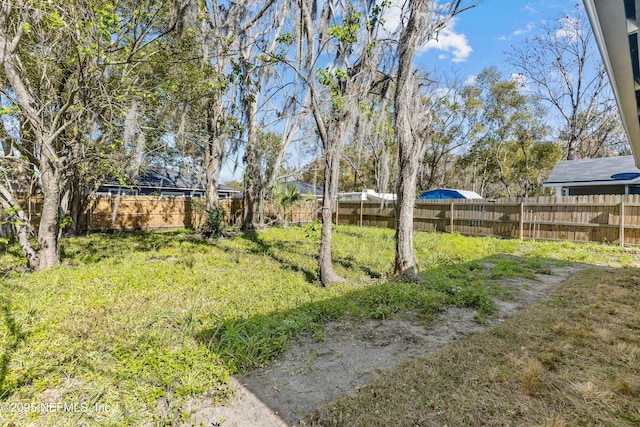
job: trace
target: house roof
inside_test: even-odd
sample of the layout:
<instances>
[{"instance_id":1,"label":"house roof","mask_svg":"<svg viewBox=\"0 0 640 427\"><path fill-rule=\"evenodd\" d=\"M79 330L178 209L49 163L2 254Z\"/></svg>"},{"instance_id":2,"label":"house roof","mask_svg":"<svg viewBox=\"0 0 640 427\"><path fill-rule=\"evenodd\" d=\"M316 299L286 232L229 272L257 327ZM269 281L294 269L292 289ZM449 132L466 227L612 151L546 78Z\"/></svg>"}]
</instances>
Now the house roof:
<instances>
[{"instance_id":1,"label":"house roof","mask_svg":"<svg viewBox=\"0 0 640 427\"><path fill-rule=\"evenodd\" d=\"M134 186L141 187L164 189L179 189L200 190L204 190L204 186L202 182L196 179L191 175L183 174L180 170L164 169L154 169L146 172L138 177Z\"/></svg>"},{"instance_id":2,"label":"house roof","mask_svg":"<svg viewBox=\"0 0 640 427\"><path fill-rule=\"evenodd\" d=\"M279 184L285 187L295 187L301 195L306 195L323 196L323 186L315 186L311 184L298 180L292 180L290 181L286 181Z\"/></svg>"},{"instance_id":3,"label":"house roof","mask_svg":"<svg viewBox=\"0 0 640 427\"><path fill-rule=\"evenodd\" d=\"M140 175L131 185L137 188L149 188L161 190L181 190L204 191L204 185L202 181L196 179L192 174L185 174L178 170L173 169L153 168ZM120 182L111 180L102 185L105 187L120 187L124 186ZM239 193L239 191L223 185L219 185L217 190L232 193Z\"/></svg>"},{"instance_id":4,"label":"house roof","mask_svg":"<svg viewBox=\"0 0 640 427\"><path fill-rule=\"evenodd\" d=\"M543 185L547 187L560 186L607 185L619 185L640 182L640 170L635 165L635 161L633 156L621 156L595 159L571 160L558 162L552 171L548 179Z\"/></svg>"},{"instance_id":5,"label":"house roof","mask_svg":"<svg viewBox=\"0 0 640 427\"><path fill-rule=\"evenodd\" d=\"M446 199L479 199L483 198L480 195L473 191L468 190L450 189L441 188L423 192L417 199L423 200Z\"/></svg>"}]
</instances>

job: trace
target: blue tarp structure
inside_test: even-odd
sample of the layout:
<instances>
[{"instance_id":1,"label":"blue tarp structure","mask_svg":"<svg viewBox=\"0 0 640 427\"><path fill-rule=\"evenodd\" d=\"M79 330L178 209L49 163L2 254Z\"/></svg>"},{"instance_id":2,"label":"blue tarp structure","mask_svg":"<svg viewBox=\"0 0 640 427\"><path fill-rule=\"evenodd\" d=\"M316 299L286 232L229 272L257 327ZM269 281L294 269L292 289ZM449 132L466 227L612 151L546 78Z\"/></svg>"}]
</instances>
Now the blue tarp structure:
<instances>
[{"instance_id":1,"label":"blue tarp structure","mask_svg":"<svg viewBox=\"0 0 640 427\"><path fill-rule=\"evenodd\" d=\"M483 197L472 191L451 189L435 189L423 193L417 198L420 200L450 199L478 199Z\"/></svg>"}]
</instances>

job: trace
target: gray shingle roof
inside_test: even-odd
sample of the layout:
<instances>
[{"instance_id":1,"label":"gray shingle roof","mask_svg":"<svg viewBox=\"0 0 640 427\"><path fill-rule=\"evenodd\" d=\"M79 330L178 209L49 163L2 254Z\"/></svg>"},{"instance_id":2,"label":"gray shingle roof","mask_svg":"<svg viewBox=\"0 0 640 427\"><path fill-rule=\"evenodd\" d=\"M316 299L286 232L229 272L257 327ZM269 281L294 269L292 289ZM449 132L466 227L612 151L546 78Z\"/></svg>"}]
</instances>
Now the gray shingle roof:
<instances>
[{"instance_id":1,"label":"gray shingle roof","mask_svg":"<svg viewBox=\"0 0 640 427\"><path fill-rule=\"evenodd\" d=\"M197 180L193 175L185 174L178 170L159 168L151 168L139 176L130 186L137 188L150 188L156 190L181 190L204 191L204 184L201 180ZM232 193L240 192L225 185L219 185L217 190ZM120 187L123 185L116 181L109 181L102 186L107 187Z\"/></svg>"},{"instance_id":2,"label":"gray shingle roof","mask_svg":"<svg viewBox=\"0 0 640 427\"><path fill-rule=\"evenodd\" d=\"M295 187L301 195L308 195L323 196L323 187L319 186L315 186L311 184L298 180L294 180L290 181L286 181L280 184L285 187Z\"/></svg>"},{"instance_id":3,"label":"gray shingle roof","mask_svg":"<svg viewBox=\"0 0 640 427\"><path fill-rule=\"evenodd\" d=\"M634 156L621 156L619 157L613 157L593 159L561 161L556 164L545 184L546 185L583 182L611 182L620 181L612 178L615 174L640 173L640 169L635 166Z\"/></svg>"},{"instance_id":4,"label":"gray shingle roof","mask_svg":"<svg viewBox=\"0 0 640 427\"><path fill-rule=\"evenodd\" d=\"M192 176L181 173L180 171L168 169L152 169L138 177L134 186L162 189L185 189L202 190L204 189L204 185Z\"/></svg>"}]
</instances>

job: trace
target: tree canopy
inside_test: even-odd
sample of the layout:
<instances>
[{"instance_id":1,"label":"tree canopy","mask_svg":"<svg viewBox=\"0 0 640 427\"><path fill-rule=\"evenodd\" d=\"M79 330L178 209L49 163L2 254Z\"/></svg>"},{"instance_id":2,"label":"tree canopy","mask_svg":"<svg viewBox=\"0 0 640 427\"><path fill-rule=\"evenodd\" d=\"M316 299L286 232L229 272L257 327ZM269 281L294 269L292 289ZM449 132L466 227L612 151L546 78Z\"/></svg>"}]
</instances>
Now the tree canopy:
<instances>
[{"instance_id":1,"label":"tree canopy","mask_svg":"<svg viewBox=\"0 0 640 427\"><path fill-rule=\"evenodd\" d=\"M486 197L542 195L542 182L557 159L613 155L624 151L624 138L601 63L594 54L593 37L580 9L572 16L561 16L507 55L519 74L507 77L491 67L464 84L442 70L428 71L429 65L416 60L420 47L446 28L451 18L475 4L468 2L407 2L402 7L389 1L339 0L200 1L196 0L71 0L66 2L7 0L0 9L0 96L2 157L0 161L0 204L32 268L47 268L60 262L59 240L63 232L74 233L89 197L107 178L128 184L147 168L156 165L180 169L205 181L207 208L215 209L223 164L244 171L241 187L245 198L244 228L259 228L264 223L262 201L276 196L278 182L298 177L325 187L320 265L324 283L340 280L330 268L331 217L337 192L373 188L380 192L405 192L402 200L415 198L415 192L440 187L457 187L474 190ZM42 216L36 226L31 222L24 200L37 193L43 200ZM396 29L386 20L391 6L401 10ZM559 33L558 24L574 32Z\"/></svg>"}]
</instances>

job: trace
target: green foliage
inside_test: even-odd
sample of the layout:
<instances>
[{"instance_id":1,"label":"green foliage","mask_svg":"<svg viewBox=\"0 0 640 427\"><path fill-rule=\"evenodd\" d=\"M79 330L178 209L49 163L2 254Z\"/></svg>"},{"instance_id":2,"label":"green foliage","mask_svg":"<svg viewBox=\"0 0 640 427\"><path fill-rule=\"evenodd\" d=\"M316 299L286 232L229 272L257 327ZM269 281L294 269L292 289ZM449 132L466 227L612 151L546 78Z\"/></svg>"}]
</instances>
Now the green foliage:
<instances>
[{"instance_id":1,"label":"green foliage","mask_svg":"<svg viewBox=\"0 0 640 427\"><path fill-rule=\"evenodd\" d=\"M284 33L279 36L276 40L277 42L282 44L288 47L292 45L294 43L295 39L292 33Z\"/></svg>"},{"instance_id":2,"label":"green foliage","mask_svg":"<svg viewBox=\"0 0 640 427\"><path fill-rule=\"evenodd\" d=\"M336 24L330 27L328 31L328 34L337 39L341 43L354 43L358 41L358 32L360 28L360 24L361 14L358 12L352 12L345 17L341 24Z\"/></svg>"},{"instance_id":3,"label":"green foliage","mask_svg":"<svg viewBox=\"0 0 640 427\"><path fill-rule=\"evenodd\" d=\"M462 97L465 101L468 119L473 126L469 136L472 144L467 154L460 159L457 167L466 171L461 175L469 174L466 181L459 186L470 188L474 184L484 189L484 197L531 196L542 192L542 184L559 158L561 153L557 145L546 140L549 133L549 127L542 119L546 115L539 99L530 96L521 91L516 81L504 78L495 68L487 68L478 76L473 86L465 89Z\"/></svg>"},{"instance_id":4,"label":"green foliage","mask_svg":"<svg viewBox=\"0 0 640 427\"><path fill-rule=\"evenodd\" d=\"M206 238L215 237L221 234L224 225L224 221L226 213L223 207L218 205L212 208L206 210L205 214L205 218L203 223L200 227L198 231Z\"/></svg>"},{"instance_id":5,"label":"green foliage","mask_svg":"<svg viewBox=\"0 0 640 427\"><path fill-rule=\"evenodd\" d=\"M316 71L316 77L320 83L321 84L325 86L329 86L332 84L334 76L332 72L326 69L322 68L318 68Z\"/></svg>"},{"instance_id":6,"label":"green foliage","mask_svg":"<svg viewBox=\"0 0 640 427\"><path fill-rule=\"evenodd\" d=\"M292 209L296 206L300 205L305 199L295 186L287 185L281 185L276 188L274 201L276 208L282 213L285 224L292 221L291 215Z\"/></svg>"},{"instance_id":7,"label":"green foliage","mask_svg":"<svg viewBox=\"0 0 640 427\"><path fill-rule=\"evenodd\" d=\"M321 226L322 224L318 221L314 221L309 223L304 226L304 233L307 240L314 243L319 242L321 235Z\"/></svg>"}]
</instances>

